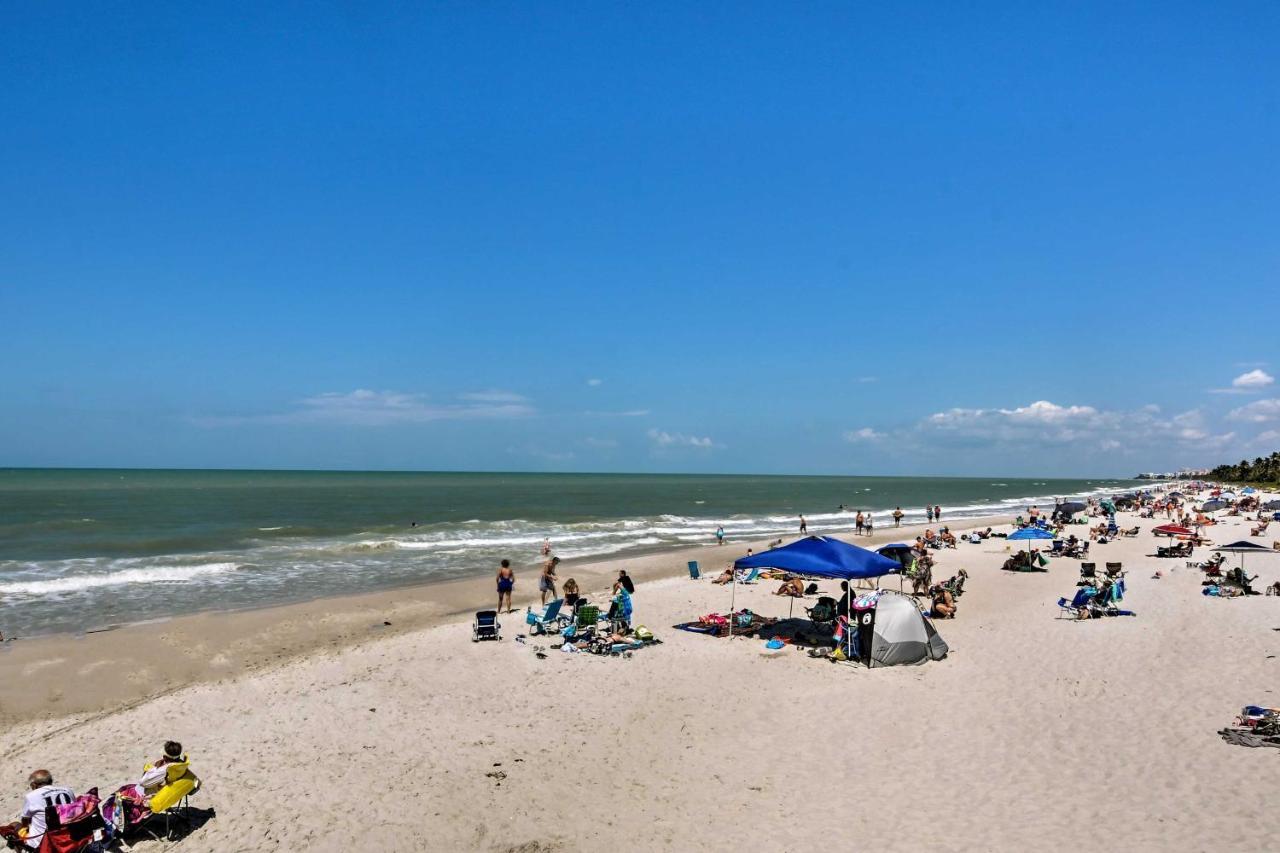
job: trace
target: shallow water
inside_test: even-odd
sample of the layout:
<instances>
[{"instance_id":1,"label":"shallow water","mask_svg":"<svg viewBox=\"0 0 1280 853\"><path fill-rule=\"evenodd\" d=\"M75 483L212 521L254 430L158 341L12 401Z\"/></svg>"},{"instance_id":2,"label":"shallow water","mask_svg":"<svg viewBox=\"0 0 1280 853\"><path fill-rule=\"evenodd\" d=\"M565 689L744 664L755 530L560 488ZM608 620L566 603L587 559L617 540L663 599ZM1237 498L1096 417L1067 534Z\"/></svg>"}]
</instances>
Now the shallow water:
<instances>
[{"instance_id":1,"label":"shallow water","mask_svg":"<svg viewBox=\"0 0 1280 853\"><path fill-rule=\"evenodd\" d=\"M838 512L840 505L874 512L879 530L890 526L893 507L902 506L908 524L923 522L925 503L942 505L944 522L1020 510L1029 504L1135 487L1130 480L544 474L69 470L0 469L0 628L9 636L64 631L210 609L253 606L488 573L504 557L521 566L537 563L544 536L563 558L596 558L713 541L716 527L723 524L729 541L793 535L803 512L813 533L847 531L852 527L852 512Z\"/></svg>"}]
</instances>

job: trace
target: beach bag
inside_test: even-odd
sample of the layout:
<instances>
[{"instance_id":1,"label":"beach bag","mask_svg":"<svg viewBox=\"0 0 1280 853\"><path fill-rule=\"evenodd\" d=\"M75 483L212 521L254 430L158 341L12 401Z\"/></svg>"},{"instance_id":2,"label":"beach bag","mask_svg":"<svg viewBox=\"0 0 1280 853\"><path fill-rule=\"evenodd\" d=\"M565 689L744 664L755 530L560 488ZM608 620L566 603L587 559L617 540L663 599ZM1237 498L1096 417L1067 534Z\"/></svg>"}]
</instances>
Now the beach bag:
<instances>
[{"instance_id":1,"label":"beach bag","mask_svg":"<svg viewBox=\"0 0 1280 853\"><path fill-rule=\"evenodd\" d=\"M653 640L654 636L652 632L644 626L639 626L633 632L636 638L644 642L649 642Z\"/></svg>"},{"instance_id":2,"label":"beach bag","mask_svg":"<svg viewBox=\"0 0 1280 853\"><path fill-rule=\"evenodd\" d=\"M754 616L750 610L745 609L735 615L735 621L737 626L741 628L748 628L753 624Z\"/></svg>"}]
</instances>

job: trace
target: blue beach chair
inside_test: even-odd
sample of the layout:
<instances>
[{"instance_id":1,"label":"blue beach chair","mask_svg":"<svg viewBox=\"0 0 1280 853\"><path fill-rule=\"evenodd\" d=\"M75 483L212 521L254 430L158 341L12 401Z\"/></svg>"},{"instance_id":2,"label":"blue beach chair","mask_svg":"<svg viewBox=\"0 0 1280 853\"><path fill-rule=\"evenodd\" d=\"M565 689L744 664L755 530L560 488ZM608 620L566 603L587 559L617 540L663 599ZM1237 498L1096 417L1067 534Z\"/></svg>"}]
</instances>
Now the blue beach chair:
<instances>
[{"instance_id":1,"label":"blue beach chair","mask_svg":"<svg viewBox=\"0 0 1280 853\"><path fill-rule=\"evenodd\" d=\"M700 571L698 561L689 561L687 564L690 578L696 580L700 579Z\"/></svg>"},{"instance_id":2,"label":"blue beach chair","mask_svg":"<svg viewBox=\"0 0 1280 853\"><path fill-rule=\"evenodd\" d=\"M751 584L756 582L760 574L760 568L753 568L748 574L742 577L738 578L737 582L743 584Z\"/></svg>"},{"instance_id":3,"label":"blue beach chair","mask_svg":"<svg viewBox=\"0 0 1280 853\"><path fill-rule=\"evenodd\" d=\"M562 627L561 622L568 622L566 618L559 616L565 600L561 598L552 601L540 615L533 613L531 607L527 608L526 617L526 622L530 627L530 634L555 633Z\"/></svg>"}]
</instances>

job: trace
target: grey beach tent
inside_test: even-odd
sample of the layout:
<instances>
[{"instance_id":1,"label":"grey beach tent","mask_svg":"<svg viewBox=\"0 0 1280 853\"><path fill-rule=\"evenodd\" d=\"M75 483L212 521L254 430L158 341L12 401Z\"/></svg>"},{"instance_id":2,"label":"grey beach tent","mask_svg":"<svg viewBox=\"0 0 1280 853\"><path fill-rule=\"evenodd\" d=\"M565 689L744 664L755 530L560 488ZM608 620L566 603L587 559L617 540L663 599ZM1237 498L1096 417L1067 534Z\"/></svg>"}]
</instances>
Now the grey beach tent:
<instances>
[{"instance_id":1,"label":"grey beach tent","mask_svg":"<svg viewBox=\"0 0 1280 853\"><path fill-rule=\"evenodd\" d=\"M930 660L941 660L948 654L949 647L910 597L890 591L881 591L874 606L853 611L859 655L869 667L920 664Z\"/></svg>"}]
</instances>

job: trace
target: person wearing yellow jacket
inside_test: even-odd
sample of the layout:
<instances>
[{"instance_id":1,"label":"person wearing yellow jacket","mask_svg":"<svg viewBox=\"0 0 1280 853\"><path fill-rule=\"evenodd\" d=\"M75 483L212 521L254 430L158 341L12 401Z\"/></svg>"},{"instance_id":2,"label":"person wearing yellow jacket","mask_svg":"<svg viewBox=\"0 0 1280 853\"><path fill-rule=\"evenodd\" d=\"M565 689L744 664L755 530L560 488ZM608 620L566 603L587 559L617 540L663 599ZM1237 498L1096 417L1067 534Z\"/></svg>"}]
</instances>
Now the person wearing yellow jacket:
<instances>
[{"instance_id":1,"label":"person wearing yellow jacket","mask_svg":"<svg viewBox=\"0 0 1280 853\"><path fill-rule=\"evenodd\" d=\"M161 813L179 804L183 798L200 788L200 780L189 768L189 761L179 742L169 741L164 744L164 756L153 764L146 765L143 775L138 784L144 789L150 811L154 813Z\"/></svg>"}]
</instances>

